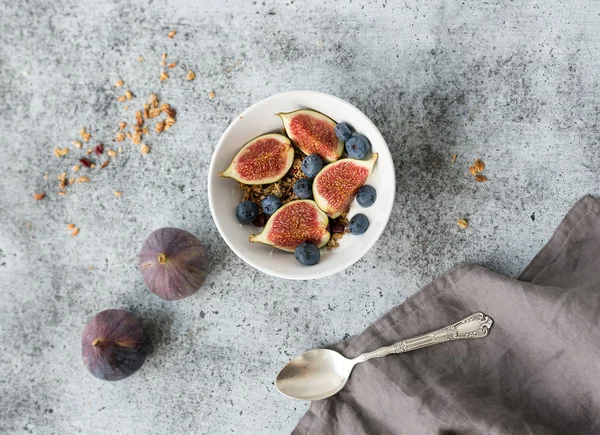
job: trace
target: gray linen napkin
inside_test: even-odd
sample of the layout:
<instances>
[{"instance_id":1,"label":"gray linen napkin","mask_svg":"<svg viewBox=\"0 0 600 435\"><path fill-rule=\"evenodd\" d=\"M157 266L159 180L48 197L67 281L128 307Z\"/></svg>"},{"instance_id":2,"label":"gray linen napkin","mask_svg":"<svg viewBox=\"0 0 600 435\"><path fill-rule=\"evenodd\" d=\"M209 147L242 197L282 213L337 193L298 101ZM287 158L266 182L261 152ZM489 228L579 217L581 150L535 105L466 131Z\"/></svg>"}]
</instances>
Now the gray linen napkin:
<instances>
[{"instance_id":1,"label":"gray linen napkin","mask_svg":"<svg viewBox=\"0 0 600 435\"><path fill-rule=\"evenodd\" d=\"M588 196L579 201L567 215L551 239L516 281L474 265L461 266L447 273L389 312L358 336L336 345L335 349L352 358L364 352L453 323L476 311L483 311L495 320L490 333L485 339L456 341L404 354L377 359L356 366L347 386L333 398L314 402L294 431L293 435L308 434L347 435L366 434L600 434L600 201Z\"/></svg>"}]
</instances>

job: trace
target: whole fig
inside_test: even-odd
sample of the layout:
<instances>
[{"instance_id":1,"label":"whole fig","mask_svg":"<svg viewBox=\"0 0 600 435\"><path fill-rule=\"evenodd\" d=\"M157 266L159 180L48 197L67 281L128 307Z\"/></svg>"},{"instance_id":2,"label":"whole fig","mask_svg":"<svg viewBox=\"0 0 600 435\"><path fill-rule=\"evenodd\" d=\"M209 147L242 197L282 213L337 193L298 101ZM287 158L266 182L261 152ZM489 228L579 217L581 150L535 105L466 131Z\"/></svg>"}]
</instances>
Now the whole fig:
<instances>
[{"instance_id":1,"label":"whole fig","mask_svg":"<svg viewBox=\"0 0 600 435\"><path fill-rule=\"evenodd\" d=\"M186 231L175 228L162 228L153 232L146 240L138 256L138 262L145 282L151 292L166 300L175 300L184 298L195 294L203 284L209 271L208 253L206 249L194 235Z\"/></svg>"},{"instance_id":2,"label":"whole fig","mask_svg":"<svg viewBox=\"0 0 600 435\"><path fill-rule=\"evenodd\" d=\"M111 381L121 380L135 373L143 364L147 354L145 336L140 321L132 314L124 310L110 309L98 313L85 327L82 337L82 352L84 364L91 374L100 379Z\"/></svg>"}]
</instances>

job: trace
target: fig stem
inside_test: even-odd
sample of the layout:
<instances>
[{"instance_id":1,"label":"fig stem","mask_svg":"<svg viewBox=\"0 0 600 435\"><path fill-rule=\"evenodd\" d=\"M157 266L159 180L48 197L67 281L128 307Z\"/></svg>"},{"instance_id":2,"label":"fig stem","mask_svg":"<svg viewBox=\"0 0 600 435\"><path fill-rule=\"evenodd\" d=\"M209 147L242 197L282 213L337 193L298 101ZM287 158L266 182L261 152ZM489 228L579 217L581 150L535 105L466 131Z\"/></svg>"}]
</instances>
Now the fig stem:
<instances>
[{"instance_id":1,"label":"fig stem","mask_svg":"<svg viewBox=\"0 0 600 435\"><path fill-rule=\"evenodd\" d=\"M166 255L163 253L162 253L158 255L158 260L160 264L162 264L166 263L167 259Z\"/></svg>"},{"instance_id":2,"label":"fig stem","mask_svg":"<svg viewBox=\"0 0 600 435\"><path fill-rule=\"evenodd\" d=\"M96 347L100 345L101 344L101 340L98 338L97 338L93 340L92 345L92 346Z\"/></svg>"}]
</instances>

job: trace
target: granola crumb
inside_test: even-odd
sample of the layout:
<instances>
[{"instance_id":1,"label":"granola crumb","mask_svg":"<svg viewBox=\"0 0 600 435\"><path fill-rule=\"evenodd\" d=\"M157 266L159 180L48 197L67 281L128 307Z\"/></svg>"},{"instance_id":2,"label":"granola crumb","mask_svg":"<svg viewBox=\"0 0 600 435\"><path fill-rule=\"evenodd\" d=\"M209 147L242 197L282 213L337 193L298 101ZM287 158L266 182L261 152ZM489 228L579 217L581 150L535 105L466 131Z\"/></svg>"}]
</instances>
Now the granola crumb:
<instances>
[{"instance_id":1,"label":"granola crumb","mask_svg":"<svg viewBox=\"0 0 600 435\"><path fill-rule=\"evenodd\" d=\"M72 167L72 171L74 172L78 172L80 169L80 165L75 165Z\"/></svg>"},{"instance_id":2,"label":"granola crumb","mask_svg":"<svg viewBox=\"0 0 600 435\"><path fill-rule=\"evenodd\" d=\"M486 176L480 174L475 177L475 181L479 183L486 182L488 180Z\"/></svg>"},{"instance_id":3,"label":"granola crumb","mask_svg":"<svg viewBox=\"0 0 600 435\"><path fill-rule=\"evenodd\" d=\"M114 150L110 150L110 148L107 152L107 153L110 157L114 157L116 156L116 152Z\"/></svg>"},{"instance_id":4,"label":"granola crumb","mask_svg":"<svg viewBox=\"0 0 600 435\"><path fill-rule=\"evenodd\" d=\"M125 91L125 96L127 100L131 100L133 97L133 95L131 91L130 90L126 90L128 91Z\"/></svg>"},{"instance_id":5,"label":"granola crumb","mask_svg":"<svg viewBox=\"0 0 600 435\"><path fill-rule=\"evenodd\" d=\"M75 224L71 223L70 223L65 227L70 230L71 230L75 228Z\"/></svg>"},{"instance_id":6,"label":"granola crumb","mask_svg":"<svg viewBox=\"0 0 600 435\"><path fill-rule=\"evenodd\" d=\"M63 180L66 178L66 172L61 173L58 177L57 175L57 179L62 181Z\"/></svg>"},{"instance_id":7,"label":"granola crumb","mask_svg":"<svg viewBox=\"0 0 600 435\"><path fill-rule=\"evenodd\" d=\"M137 125L141 127L144 123L143 117L141 111L137 111L135 115Z\"/></svg>"},{"instance_id":8,"label":"granola crumb","mask_svg":"<svg viewBox=\"0 0 600 435\"><path fill-rule=\"evenodd\" d=\"M462 229L467 229L469 225L468 221L464 219L459 219L457 222L458 226Z\"/></svg>"},{"instance_id":9,"label":"granola crumb","mask_svg":"<svg viewBox=\"0 0 600 435\"><path fill-rule=\"evenodd\" d=\"M53 152L54 153L56 157L60 157L64 156L69 153L69 148L65 148L67 147L61 149L59 148L55 148Z\"/></svg>"},{"instance_id":10,"label":"granola crumb","mask_svg":"<svg viewBox=\"0 0 600 435\"><path fill-rule=\"evenodd\" d=\"M43 178L46 179L48 179L48 174L44 174Z\"/></svg>"},{"instance_id":11,"label":"granola crumb","mask_svg":"<svg viewBox=\"0 0 600 435\"><path fill-rule=\"evenodd\" d=\"M476 160L473 166L474 166L475 170L479 173L483 172L485 168L485 165L480 159Z\"/></svg>"},{"instance_id":12,"label":"granola crumb","mask_svg":"<svg viewBox=\"0 0 600 435\"><path fill-rule=\"evenodd\" d=\"M161 111L160 109L155 107L149 110L149 118L154 118L160 115Z\"/></svg>"},{"instance_id":13,"label":"granola crumb","mask_svg":"<svg viewBox=\"0 0 600 435\"><path fill-rule=\"evenodd\" d=\"M139 144L141 141L141 134L137 133L136 132L133 136L132 134L132 142L135 144Z\"/></svg>"},{"instance_id":14,"label":"granola crumb","mask_svg":"<svg viewBox=\"0 0 600 435\"><path fill-rule=\"evenodd\" d=\"M121 132L116 134L115 139L117 142L121 142L124 141L125 137L125 134Z\"/></svg>"},{"instance_id":15,"label":"granola crumb","mask_svg":"<svg viewBox=\"0 0 600 435\"><path fill-rule=\"evenodd\" d=\"M120 130L124 130L126 128L127 124L125 121L121 121L123 122L120 122L119 127Z\"/></svg>"},{"instance_id":16,"label":"granola crumb","mask_svg":"<svg viewBox=\"0 0 600 435\"><path fill-rule=\"evenodd\" d=\"M169 76L167 72L166 71L162 71L160 75L160 80L163 81L169 78Z\"/></svg>"},{"instance_id":17,"label":"granola crumb","mask_svg":"<svg viewBox=\"0 0 600 435\"><path fill-rule=\"evenodd\" d=\"M60 181L59 185L59 189L64 189L68 184L68 180L64 179Z\"/></svg>"},{"instance_id":18,"label":"granola crumb","mask_svg":"<svg viewBox=\"0 0 600 435\"><path fill-rule=\"evenodd\" d=\"M128 111L129 107L128 105L124 106L123 109L124 111Z\"/></svg>"},{"instance_id":19,"label":"granola crumb","mask_svg":"<svg viewBox=\"0 0 600 435\"><path fill-rule=\"evenodd\" d=\"M475 167L474 166L470 166L469 168L469 172L474 176L477 175L477 171Z\"/></svg>"},{"instance_id":20,"label":"granola crumb","mask_svg":"<svg viewBox=\"0 0 600 435\"><path fill-rule=\"evenodd\" d=\"M454 154L452 158L452 164L454 164L457 158L457 154Z\"/></svg>"},{"instance_id":21,"label":"granola crumb","mask_svg":"<svg viewBox=\"0 0 600 435\"><path fill-rule=\"evenodd\" d=\"M165 125L165 121L161 121L155 124L155 131L160 134L162 132L163 132Z\"/></svg>"},{"instance_id":22,"label":"granola crumb","mask_svg":"<svg viewBox=\"0 0 600 435\"><path fill-rule=\"evenodd\" d=\"M109 160L106 160L101 164L101 168L104 168L108 166L109 162Z\"/></svg>"},{"instance_id":23,"label":"granola crumb","mask_svg":"<svg viewBox=\"0 0 600 435\"><path fill-rule=\"evenodd\" d=\"M155 94L151 94L148 98L148 103L153 107L158 107L158 98Z\"/></svg>"},{"instance_id":24,"label":"granola crumb","mask_svg":"<svg viewBox=\"0 0 600 435\"><path fill-rule=\"evenodd\" d=\"M76 182L81 183L86 183L90 181L90 179L88 177L84 176L77 178Z\"/></svg>"},{"instance_id":25,"label":"granola crumb","mask_svg":"<svg viewBox=\"0 0 600 435\"><path fill-rule=\"evenodd\" d=\"M176 123L176 119L174 117L168 116L167 117L165 121L165 124L170 127Z\"/></svg>"},{"instance_id":26,"label":"granola crumb","mask_svg":"<svg viewBox=\"0 0 600 435\"><path fill-rule=\"evenodd\" d=\"M139 56L137 60L138 62L142 62L144 60L143 56Z\"/></svg>"},{"instance_id":27,"label":"granola crumb","mask_svg":"<svg viewBox=\"0 0 600 435\"><path fill-rule=\"evenodd\" d=\"M196 76L194 72L191 70L189 70L186 76L186 78L188 81L192 81L194 80Z\"/></svg>"},{"instance_id":28,"label":"granola crumb","mask_svg":"<svg viewBox=\"0 0 600 435\"><path fill-rule=\"evenodd\" d=\"M73 177L74 178L69 178L69 184L71 184L71 185L75 183L75 178Z\"/></svg>"},{"instance_id":29,"label":"granola crumb","mask_svg":"<svg viewBox=\"0 0 600 435\"><path fill-rule=\"evenodd\" d=\"M161 58L164 62L167 58L167 54L166 52L162 54Z\"/></svg>"},{"instance_id":30,"label":"granola crumb","mask_svg":"<svg viewBox=\"0 0 600 435\"><path fill-rule=\"evenodd\" d=\"M91 133L87 132L82 136L84 142L88 142L89 141L91 137Z\"/></svg>"},{"instance_id":31,"label":"granola crumb","mask_svg":"<svg viewBox=\"0 0 600 435\"><path fill-rule=\"evenodd\" d=\"M45 193L34 193L33 196L34 200L38 201L43 199L46 195Z\"/></svg>"},{"instance_id":32,"label":"granola crumb","mask_svg":"<svg viewBox=\"0 0 600 435\"><path fill-rule=\"evenodd\" d=\"M174 29L173 31L169 32L167 36L169 37L167 38L173 39L174 37L177 33Z\"/></svg>"},{"instance_id":33,"label":"granola crumb","mask_svg":"<svg viewBox=\"0 0 600 435\"><path fill-rule=\"evenodd\" d=\"M65 190L59 190L58 194L62 196L67 195L67 191Z\"/></svg>"},{"instance_id":34,"label":"granola crumb","mask_svg":"<svg viewBox=\"0 0 600 435\"><path fill-rule=\"evenodd\" d=\"M124 95L122 96L117 97L117 99L119 102L123 102L126 101L126 97Z\"/></svg>"},{"instance_id":35,"label":"granola crumb","mask_svg":"<svg viewBox=\"0 0 600 435\"><path fill-rule=\"evenodd\" d=\"M171 69L175 68L177 64L174 62L171 63L166 66L170 69Z\"/></svg>"},{"instance_id":36,"label":"granola crumb","mask_svg":"<svg viewBox=\"0 0 600 435\"><path fill-rule=\"evenodd\" d=\"M121 79L120 79L116 81L114 85L116 87L122 87L124 85L124 81Z\"/></svg>"},{"instance_id":37,"label":"granola crumb","mask_svg":"<svg viewBox=\"0 0 600 435\"><path fill-rule=\"evenodd\" d=\"M113 192L114 196L118 197L122 196L122 192L118 191L115 191Z\"/></svg>"},{"instance_id":38,"label":"granola crumb","mask_svg":"<svg viewBox=\"0 0 600 435\"><path fill-rule=\"evenodd\" d=\"M79 149L82 148L82 143L79 141L74 140L70 142L72 143L72 145L77 148Z\"/></svg>"},{"instance_id":39,"label":"granola crumb","mask_svg":"<svg viewBox=\"0 0 600 435\"><path fill-rule=\"evenodd\" d=\"M140 152L143 154L148 154L150 151L150 147L144 144L142 144L142 146L140 148Z\"/></svg>"},{"instance_id":40,"label":"granola crumb","mask_svg":"<svg viewBox=\"0 0 600 435\"><path fill-rule=\"evenodd\" d=\"M88 155L92 154L93 150L94 149L89 149L86 151L86 155Z\"/></svg>"},{"instance_id":41,"label":"granola crumb","mask_svg":"<svg viewBox=\"0 0 600 435\"><path fill-rule=\"evenodd\" d=\"M215 94L213 91L210 91L208 94L209 99L212 100L214 99L216 95Z\"/></svg>"},{"instance_id":42,"label":"granola crumb","mask_svg":"<svg viewBox=\"0 0 600 435\"><path fill-rule=\"evenodd\" d=\"M76 228L71 232L71 236L73 237L78 235L80 230L77 228Z\"/></svg>"}]
</instances>

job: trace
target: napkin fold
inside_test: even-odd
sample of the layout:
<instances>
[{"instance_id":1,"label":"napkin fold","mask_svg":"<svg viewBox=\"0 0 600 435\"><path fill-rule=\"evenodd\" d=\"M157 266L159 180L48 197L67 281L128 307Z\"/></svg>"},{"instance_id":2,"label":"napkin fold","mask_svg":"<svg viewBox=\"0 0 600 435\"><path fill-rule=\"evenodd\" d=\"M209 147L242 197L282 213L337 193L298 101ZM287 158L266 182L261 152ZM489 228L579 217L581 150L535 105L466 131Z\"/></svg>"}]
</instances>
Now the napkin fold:
<instances>
[{"instance_id":1,"label":"napkin fold","mask_svg":"<svg viewBox=\"0 0 600 435\"><path fill-rule=\"evenodd\" d=\"M450 324L481 310L495 321L486 339L454 341L399 355L392 355L357 365L344 389L332 398L313 402L292 435L317 434L338 435L379 434L600 434L600 201L588 195L575 204L547 244L516 281L474 265L459 266L447 273L383 316L361 334L333 347L349 358Z\"/></svg>"}]
</instances>

